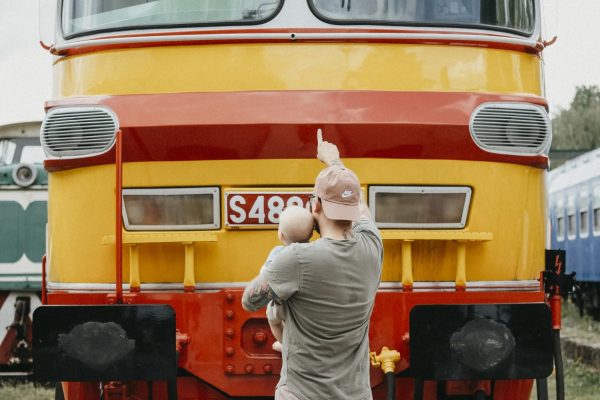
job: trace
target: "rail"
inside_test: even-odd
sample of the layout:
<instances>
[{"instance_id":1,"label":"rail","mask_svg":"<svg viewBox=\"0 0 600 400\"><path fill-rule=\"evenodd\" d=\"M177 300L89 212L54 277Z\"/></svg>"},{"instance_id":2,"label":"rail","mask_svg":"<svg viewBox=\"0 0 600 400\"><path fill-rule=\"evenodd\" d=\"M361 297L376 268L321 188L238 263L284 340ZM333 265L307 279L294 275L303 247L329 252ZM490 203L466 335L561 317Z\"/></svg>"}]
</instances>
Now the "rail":
<instances>
[{"instance_id":1,"label":"rail","mask_svg":"<svg viewBox=\"0 0 600 400\"><path fill-rule=\"evenodd\" d=\"M194 291L196 283L194 267L195 263L195 244L203 242L216 242L218 239L216 233L208 232L182 232L178 231L144 232L131 232L123 231L121 244L129 246L129 255L130 277L129 285L131 292L139 292L141 287L139 260L139 245L145 244L172 243L181 243L184 247L185 260L184 265L184 279L183 283L185 291ZM117 243L114 235L104 236L102 240L102 245L111 245Z\"/></svg>"}]
</instances>

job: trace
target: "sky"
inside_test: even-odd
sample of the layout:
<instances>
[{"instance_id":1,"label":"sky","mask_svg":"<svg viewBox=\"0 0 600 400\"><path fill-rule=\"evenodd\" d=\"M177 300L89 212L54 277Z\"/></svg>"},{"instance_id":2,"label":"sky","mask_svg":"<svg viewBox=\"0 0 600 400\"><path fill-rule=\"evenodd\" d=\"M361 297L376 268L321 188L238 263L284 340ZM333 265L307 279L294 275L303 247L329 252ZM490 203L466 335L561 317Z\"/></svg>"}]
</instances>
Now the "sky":
<instances>
[{"instance_id":1,"label":"sky","mask_svg":"<svg viewBox=\"0 0 600 400\"><path fill-rule=\"evenodd\" d=\"M10 123L39 120L44 117L43 102L51 97L51 70L52 56L40 46L38 0L0 0L0 125ZM560 109L568 107L574 95L577 85L600 85L600 0L541 0L546 13L544 23L547 38L558 36L558 42L544 50L546 93L552 114L556 114ZM46 3L52 0L41 0Z\"/></svg>"},{"instance_id":2,"label":"sky","mask_svg":"<svg viewBox=\"0 0 600 400\"><path fill-rule=\"evenodd\" d=\"M51 70L52 56L39 45L39 35L38 0L0 0L0 125L11 123L31 121L41 121L44 116L44 101L50 98L51 88Z\"/></svg>"}]
</instances>

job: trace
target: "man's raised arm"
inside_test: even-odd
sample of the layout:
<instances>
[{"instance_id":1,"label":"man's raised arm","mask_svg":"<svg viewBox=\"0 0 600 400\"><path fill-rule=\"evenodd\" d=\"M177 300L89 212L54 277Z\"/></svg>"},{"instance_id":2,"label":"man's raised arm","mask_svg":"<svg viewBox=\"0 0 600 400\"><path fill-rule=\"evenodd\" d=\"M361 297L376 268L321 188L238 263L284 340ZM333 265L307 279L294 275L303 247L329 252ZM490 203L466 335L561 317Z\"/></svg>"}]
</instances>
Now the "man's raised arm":
<instances>
[{"instance_id":1,"label":"man's raised arm","mask_svg":"<svg viewBox=\"0 0 600 400\"><path fill-rule=\"evenodd\" d=\"M317 133L317 158L328 166L334 166L345 167L340 158L339 151L336 145L327 141L323 141L322 130L318 128ZM372 216L364 197L364 196L361 190L360 203L360 215L362 220L363 218L372 220Z\"/></svg>"}]
</instances>

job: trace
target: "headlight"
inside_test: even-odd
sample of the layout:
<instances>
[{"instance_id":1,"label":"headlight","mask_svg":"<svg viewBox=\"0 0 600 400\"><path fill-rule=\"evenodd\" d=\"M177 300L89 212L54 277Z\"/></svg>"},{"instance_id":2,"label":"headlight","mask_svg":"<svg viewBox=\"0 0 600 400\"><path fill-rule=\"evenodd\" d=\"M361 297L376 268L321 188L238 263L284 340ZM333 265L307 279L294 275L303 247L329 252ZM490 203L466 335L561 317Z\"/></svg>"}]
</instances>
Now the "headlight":
<instances>
[{"instance_id":1,"label":"headlight","mask_svg":"<svg viewBox=\"0 0 600 400\"><path fill-rule=\"evenodd\" d=\"M443 228L463 228L466 222L471 195L471 189L467 187L439 187L387 186L370 186L369 191L369 202L371 211L379 228L410 228L414 229Z\"/></svg>"},{"instance_id":2,"label":"headlight","mask_svg":"<svg viewBox=\"0 0 600 400\"><path fill-rule=\"evenodd\" d=\"M220 208L218 188L213 187L209 188L172 188L150 189L123 189L123 217L126 230L195 230L220 229L220 223L219 212Z\"/></svg>"}]
</instances>

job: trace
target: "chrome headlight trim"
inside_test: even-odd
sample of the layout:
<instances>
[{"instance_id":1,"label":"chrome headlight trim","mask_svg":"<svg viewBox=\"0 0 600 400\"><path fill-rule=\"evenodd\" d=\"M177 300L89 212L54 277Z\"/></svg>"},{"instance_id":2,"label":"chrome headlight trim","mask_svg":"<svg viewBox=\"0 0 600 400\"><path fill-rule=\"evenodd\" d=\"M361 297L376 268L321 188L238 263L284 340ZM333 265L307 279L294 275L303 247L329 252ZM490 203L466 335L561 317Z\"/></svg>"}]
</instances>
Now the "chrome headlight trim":
<instances>
[{"instance_id":1,"label":"chrome headlight trim","mask_svg":"<svg viewBox=\"0 0 600 400\"><path fill-rule=\"evenodd\" d=\"M534 156L548 153L551 144L552 132L551 120L545 108L536 104L512 102L492 102L479 105L471 115L469 125L470 134L477 146L486 151L493 153L526 156Z\"/></svg>"},{"instance_id":2,"label":"chrome headlight trim","mask_svg":"<svg viewBox=\"0 0 600 400\"><path fill-rule=\"evenodd\" d=\"M93 156L102 154L110 150L114 144L119 125L118 118L112 110L104 106L70 106L68 107L59 107L51 109L46 116L42 124L40 134L41 143L45 153L50 157L57 158L77 158Z\"/></svg>"},{"instance_id":3,"label":"chrome headlight trim","mask_svg":"<svg viewBox=\"0 0 600 400\"><path fill-rule=\"evenodd\" d=\"M122 216L125 229L129 231L179 231L202 230L218 230L221 226L220 211L221 203L219 187L186 187L184 188L145 188L141 189L133 188L127 188L123 189L122 206ZM125 197L129 195L146 196L190 195L205 195L207 194L212 196L212 214L213 222L205 224L135 224L128 215L128 210L126 204Z\"/></svg>"}]
</instances>

